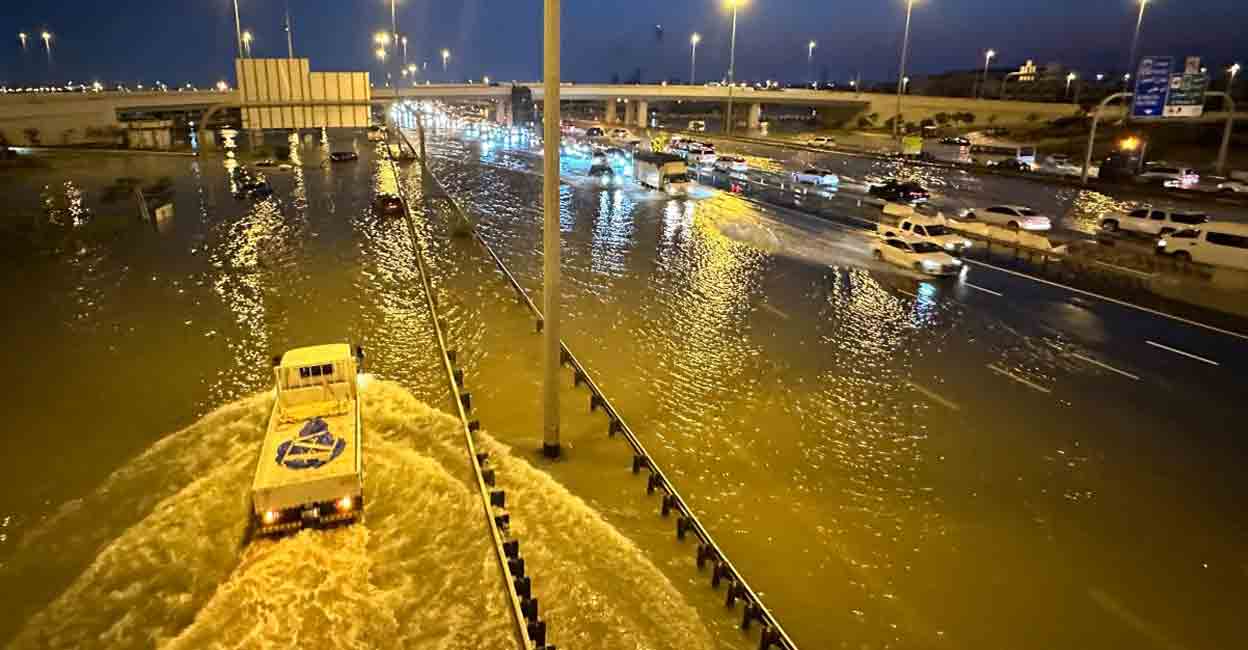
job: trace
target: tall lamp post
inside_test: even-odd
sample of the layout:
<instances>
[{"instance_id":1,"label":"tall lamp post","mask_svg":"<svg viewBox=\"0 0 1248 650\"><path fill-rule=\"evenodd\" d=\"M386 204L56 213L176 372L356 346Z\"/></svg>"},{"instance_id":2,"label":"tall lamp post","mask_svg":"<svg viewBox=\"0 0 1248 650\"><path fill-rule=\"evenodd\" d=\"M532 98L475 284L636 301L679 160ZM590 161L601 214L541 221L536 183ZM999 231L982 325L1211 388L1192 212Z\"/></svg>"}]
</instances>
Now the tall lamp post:
<instances>
[{"instance_id":1,"label":"tall lamp post","mask_svg":"<svg viewBox=\"0 0 1248 650\"><path fill-rule=\"evenodd\" d=\"M24 52L27 50L27 46L28 34L24 32L18 32L18 38L21 44L21 48Z\"/></svg>"},{"instance_id":2,"label":"tall lamp post","mask_svg":"<svg viewBox=\"0 0 1248 650\"><path fill-rule=\"evenodd\" d=\"M236 27L236 33L238 53L238 58L244 58L244 52L238 0L234 0L233 4Z\"/></svg>"},{"instance_id":3,"label":"tall lamp post","mask_svg":"<svg viewBox=\"0 0 1248 650\"><path fill-rule=\"evenodd\" d=\"M808 75L813 85L816 82L813 67L813 53L817 45L816 41L812 40L808 44Z\"/></svg>"},{"instance_id":4,"label":"tall lamp post","mask_svg":"<svg viewBox=\"0 0 1248 650\"><path fill-rule=\"evenodd\" d=\"M560 127L560 0L544 0L544 33L543 170L543 302L543 454L550 459L560 456L559 409L560 372L562 364L562 352L560 340L560 239L561 232L560 159L561 132Z\"/></svg>"},{"instance_id":5,"label":"tall lamp post","mask_svg":"<svg viewBox=\"0 0 1248 650\"><path fill-rule=\"evenodd\" d=\"M444 76L447 72L448 68L448 63L451 53L448 48L441 51L441 56L444 72Z\"/></svg>"},{"instance_id":6,"label":"tall lamp post","mask_svg":"<svg viewBox=\"0 0 1248 650\"><path fill-rule=\"evenodd\" d=\"M1229 75L1226 94L1233 97L1233 85L1236 77L1241 67L1239 63L1233 63L1228 69Z\"/></svg>"},{"instance_id":7,"label":"tall lamp post","mask_svg":"<svg viewBox=\"0 0 1248 650\"><path fill-rule=\"evenodd\" d=\"M48 60L48 64L51 65L52 61L52 57L51 46L50 42L52 38L52 34L46 30L41 33L41 38L44 42Z\"/></svg>"},{"instance_id":8,"label":"tall lamp post","mask_svg":"<svg viewBox=\"0 0 1248 650\"><path fill-rule=\"evenodd\" d=\"M1063 97L1069 96L1071 84L1078 78L1078 74L1074 72L1070 72L1066 77L1066 90ZM1078 87L1076 87L1076 92L1075 103L1078 103Z\"/></svg>"},{"instance_id":9,"label":"tall lamp post","mask_svg":"<svg viewBox=\"0 0 1248 650\"><path fill-rule=\"evenodd\" d=\"M985 52L985 60L982 78L978 94L980 98L986 97L986 85L988 70L991 61L996 55L995 50L990 49Z\"/></svg>"},{"instance_id":10,"label":"tall lamp post","mask_svg":"<svg viewBox=\"0 0 1248 650\"><path fill-rule=\"evenodd\" d=\"M1130 74L1135 68L1138 49L1138 43L1140 36L1144 14L1147 5L1149 0L1139 0L1139 9L1136 26L1132 42L1128 64L1128 76L1124 78L1124 92L1128 89Z\"/></svg>"},{"instance_id":11,"label":"tall lamp post","mask_svg":"<svg viewBox=\"0 0 1248 650\"><path fill-rule=\"evenodd\" d=\"M726 133L731 135L733 128L733 110L735 78L735 43L736 39L738 8L744 4L745 0L726 0L732 10L732 23L730 47L729 86Z\"/></svg>"},{"instance_id":12,"label":"tall lamp post","mask_svg":"<svg viewBox=\"0 0 1248 650\"><path fill-rule=\"evenodd\" d=\"M386 57L387 53L385 47L378 47L375 52L376 56L380 62L382 71L385 72L385 65ZM388 79L388 72L387 77ZM387 84L388 87L388 81Z\"/></svg>"},{"instance_id":13,"label":"tall lamp post","mask_svg":"<svg viewBox=\"0 0 1248 650\"><path fill-rule=\"evenodd\" d=\"M289 0L287 0L286 5L284 28L287 36L288 46L288 58L292 59L294 58L293 51L293 35L289 5Z\"/></svg>"},{"instance_id":14,"label":"tall lamp post","mask_svg":"<svg viewBox=\"0 0 1248 650\"><path fill-rule=\"evenodd\" d=\"M696 55L697 47L702 37L696 32L691 35L690 39L692 52L691 57L690 85L695 84L696 66Z\"/></svg>"},{"instance_id":15,"label":"tall lamp post","mask_svg":"<svg viewBox=\"0 0 1248 650\"><path fill-rule=\"evenodd\" d=\"M400 43L402 47L403 53L403 63L405 66L408 62L408 37L403 35L400 39Z\"/></svg>"},{"instance_id":16,"label":"tall lamp post","mask_svg":"<svg viewBox=\"0 0 1248 650\"><path fill-rule=\"evenodd\" d=\"M894 136L899 142L901 135L902 107L902 98L905 84L908 79L905 74L907 61L912 12L916 0L907 0L907 8L905 26L901 56L897 92L896 113L894 119Z\"/></svg>"}]
</instances>

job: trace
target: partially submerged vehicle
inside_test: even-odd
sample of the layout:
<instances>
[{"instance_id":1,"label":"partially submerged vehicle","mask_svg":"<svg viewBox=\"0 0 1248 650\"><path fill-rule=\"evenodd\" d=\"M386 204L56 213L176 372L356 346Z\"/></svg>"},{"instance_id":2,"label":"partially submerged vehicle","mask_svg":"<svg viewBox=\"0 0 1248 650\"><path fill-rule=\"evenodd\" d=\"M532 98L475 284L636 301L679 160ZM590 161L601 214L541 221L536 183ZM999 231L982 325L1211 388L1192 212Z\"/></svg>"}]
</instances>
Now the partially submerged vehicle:
<instances>
[{"instance_id":1,"label":"partially submerged vehicle","mask_svg":"<svg viewBox=\"0 0 1248 650\"><path fill-rule=\"evenodd\" d=\"M362 516L364 505L362 447L362 428L357 377L363 358L363 350L343 343L292 349L275 362L276 394L251 491L252 513L252 533L257 536L274 535L297 531L305 527L319 527L350 523Z\"/></svg>"}]
</instances>

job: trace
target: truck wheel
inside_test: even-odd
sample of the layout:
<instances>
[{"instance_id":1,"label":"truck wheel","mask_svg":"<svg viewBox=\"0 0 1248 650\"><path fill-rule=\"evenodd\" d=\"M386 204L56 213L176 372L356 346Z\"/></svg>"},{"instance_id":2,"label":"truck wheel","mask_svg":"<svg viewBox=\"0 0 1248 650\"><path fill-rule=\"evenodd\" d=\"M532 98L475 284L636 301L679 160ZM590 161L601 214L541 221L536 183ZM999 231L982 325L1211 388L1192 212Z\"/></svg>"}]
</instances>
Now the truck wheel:
<instances>
[{"instance_id":1,"label":"truck wheel","mask_svg":"<svg viewBox=\"0 0 1248 650\"><path fill-rule=\"evenodd\" d=\"M1158 236L1164 237L1174 233L1176 229L1167 227L1161 229Z\"/></svg>"},{"instance_id":2,"label":"truck wheel","mask_svg":"<svg viewBox=\"0 0 1248 650\"><path fill-rule=\"evenodd\" d=\"M877 249L872 251L872 256L875 260L879 261L883 261L883 255L881 251Z\"/></svg>"},{"instance_id":3,"label":"truck wheel","mask_svg":"<svg viewBox=\"0 0 1248 650\"><path fill-rule=\"evenodd\" d=\"M1016 231L1019 230L1019 223L1015 221L1010 221L1007 225L1007 229Z\"/></svg>"},{"instance_id":4,"label":"truck wheel","mask_svg":"<svg viewBox=\"0 0 1248 650\"><path fill-rule=\"evenodd\" d=\"M1118 230L1119 226L1118 222L1113 220L1107 220L1101 223L1102 228L1108 232L1115 232Z\"/></svg>"}]
</instances>

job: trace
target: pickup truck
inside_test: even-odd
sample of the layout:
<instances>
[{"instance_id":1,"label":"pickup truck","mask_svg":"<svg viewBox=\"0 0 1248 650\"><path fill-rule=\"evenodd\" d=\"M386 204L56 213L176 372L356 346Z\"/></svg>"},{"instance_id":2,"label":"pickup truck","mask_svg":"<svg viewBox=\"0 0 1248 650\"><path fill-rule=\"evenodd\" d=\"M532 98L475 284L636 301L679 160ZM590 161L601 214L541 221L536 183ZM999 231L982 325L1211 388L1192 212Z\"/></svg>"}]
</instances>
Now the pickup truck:
<instances>
[{"instance_id":1,"label":"pickup truck","mask_svg":"<svg viewBox=\"0 0 1248 650\"><path fill-rule=\"evenodd\" d=\"M972 246L972 241L957 234L949 228L945 218L939 214L925 214L906 204L886 203L880 221L877 225L877 232L881 238L894 238L899 237L913 241L917 240L930 242L952 254L962 254Z\"/></svg>"},{"instance_id":2,"label":"pickup truck","mask_svg":"<svg viewBox=\"0 0 1248 650\"><path fill-rule=\"evenodd\" d=\"M251 488L251 533L257 536L277 535L297 531L304 527L322 527L353 522L362 515L364 505L362 443L362 421L359 405L357 374L364 352L357 347L354 354L348 344L330 344L293 349L274 361L276 394Z\"/></svg>"}]
</instances>

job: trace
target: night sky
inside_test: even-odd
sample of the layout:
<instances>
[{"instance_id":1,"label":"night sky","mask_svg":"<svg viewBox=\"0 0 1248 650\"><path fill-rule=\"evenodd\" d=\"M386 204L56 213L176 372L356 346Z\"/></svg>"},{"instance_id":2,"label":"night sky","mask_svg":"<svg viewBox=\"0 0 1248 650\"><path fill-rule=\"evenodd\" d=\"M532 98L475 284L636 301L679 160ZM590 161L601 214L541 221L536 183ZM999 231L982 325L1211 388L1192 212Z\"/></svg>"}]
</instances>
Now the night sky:
<instances>
[{"instance_id":1,"label":"night sky","mask_svg":"<svg viewBox=\"0 0 1248 650\"><path fill-rule=\"evenodd\" d=\"M49 80L163 81L169 84L231 82L235 41L231 0L3 0L7 44L0 53L0 84ZM1137 6L1133 0L920 0L915 10L911 68L917 74L977 66L986 47L1000 52L997 63L1012 67L1029 58L1040 62L1059 61L1088 75L1124 69ZM690 32L699 31L704 39L698 50L699 79L726 75L730 19L722 0L564 0L563 49L565 79L588 82L630 78L639 67L645 80L688 76ZM834 81L845 81L859 72L865 80L894 78L904 15L904 0L750 0L740 14L738 33L738 79L806 79L806 42L816 39L816 69ZM449 73L453 78L538 79L541 67L542 0L399 0L400 31L408 34L412 60L428 60L431 80L444 81L437 53L444 47L454 52ZM1152 0L1146 14L1140 54L1201 55L1212 70L1248 58L1248 0ZM308 56L316 70L377 69L370 34L389 27L389 0L291 0L297 56ZM285 36L281 28L284 0L240 0L243 26L255 32L254 56L286 56ZM55 34L51 73L38 34L45 28ZM16 34L24 30L30 34L29 52L22 54Z\"/></svg>"}]
</instances>

